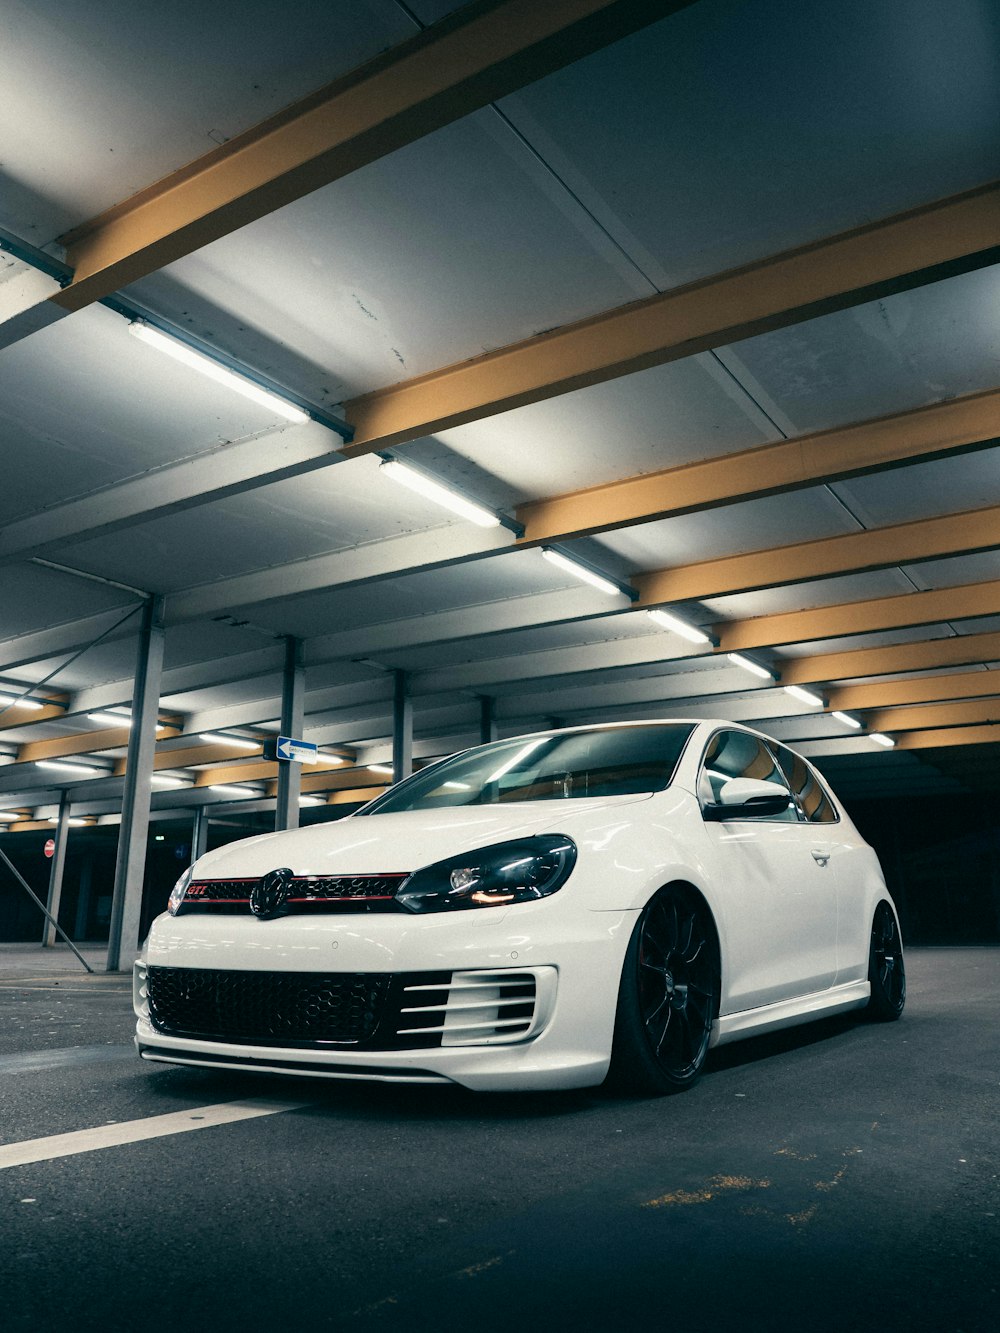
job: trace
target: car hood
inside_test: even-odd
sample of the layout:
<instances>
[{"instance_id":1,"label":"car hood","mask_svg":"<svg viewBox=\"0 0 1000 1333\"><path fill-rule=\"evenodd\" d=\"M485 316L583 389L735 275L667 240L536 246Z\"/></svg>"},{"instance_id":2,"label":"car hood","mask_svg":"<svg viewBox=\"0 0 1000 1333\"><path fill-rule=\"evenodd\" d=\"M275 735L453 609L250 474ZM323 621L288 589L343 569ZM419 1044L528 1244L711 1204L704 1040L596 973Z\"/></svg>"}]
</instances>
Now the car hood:
<instances>
[{"instance_id":1,"label":"car hood","mask_svg":"<svg viewBox=\"0 0 1000 1333\"><path fill-rule=\"evenodd\" d=\"M284 865L298 875L349 875L409 872L442 859L497 842L546 832L591 835L607 828L609 821L621 822L615 811L651 797L648 793L606 798L564 800L491 806L453 807L366 816L249 838L209 853L196 862L195 877L212 879L257 877Z\"/></svg>"}]
</instances>

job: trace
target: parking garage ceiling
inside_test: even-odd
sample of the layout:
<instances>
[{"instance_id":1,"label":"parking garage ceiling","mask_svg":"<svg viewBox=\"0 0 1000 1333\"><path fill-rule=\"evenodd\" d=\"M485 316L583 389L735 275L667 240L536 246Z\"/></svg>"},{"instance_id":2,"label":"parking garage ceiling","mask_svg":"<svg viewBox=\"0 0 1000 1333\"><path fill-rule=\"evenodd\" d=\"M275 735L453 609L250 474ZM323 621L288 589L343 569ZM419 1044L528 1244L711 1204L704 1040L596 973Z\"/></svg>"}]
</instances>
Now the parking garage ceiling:
<instances>
[{"instance_id":1,"label":"parking garage ceiling","mask_svg":"<svg viewBox=\"0 0 1000 1333\"><path fill-rule=\"evenodd\" d=\"M11 0L2 19L0 135L0 562L0 802L12 828L38 827L66 787L83 818L120 810L126 728L90 715L129 709L142 598L163 595L167 630L156 770L185 784L153 795L161 813L211 798L211 783L245 781L262 800L273 790L274 764L203 737L221 731L255 744L278 730L285 636L304 640L306 736L329 752L302 787L341 801L386 780L367 766L390 759L394 672L409 672L417 756L440 755L479 740L481 698L492 698L501 734L594 720L721 716L751 723L814 758L849 796L996 789L1000 767L1000 8L993 0L698 1L691 3L494 0L460 7L430 0L138 7L107 0ZM301 411L296 422L165 354L148 329L238 371ZM391 458L503 515L501 526L481 527L392 481ZM542 555L550 547L612 580L603 592ZM646 612L660 609L709 637L694 643ZM95 771L39 769L39 759L86 765ZM4 703L31 689L36 708Z\"/></svg>"}]
</instances>

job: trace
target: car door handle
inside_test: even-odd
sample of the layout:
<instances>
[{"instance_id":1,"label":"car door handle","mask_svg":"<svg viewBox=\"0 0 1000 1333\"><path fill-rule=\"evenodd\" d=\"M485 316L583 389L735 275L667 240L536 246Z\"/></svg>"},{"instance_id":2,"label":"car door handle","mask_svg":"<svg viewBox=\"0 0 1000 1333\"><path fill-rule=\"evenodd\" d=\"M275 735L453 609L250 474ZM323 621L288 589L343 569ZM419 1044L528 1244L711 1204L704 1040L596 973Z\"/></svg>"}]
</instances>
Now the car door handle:
<instances>
[{"instance_id":1,"label":"car door handle","mask_svg":"<svg viewBox=\"0 0 1000 1333\"><path fill-rule=\"evenodd\" d=\"M814 860L821 866L825 866L829 861L831 854L830 852L816 849L813 849L811 853Z\"/></svg>"}]
</instances>

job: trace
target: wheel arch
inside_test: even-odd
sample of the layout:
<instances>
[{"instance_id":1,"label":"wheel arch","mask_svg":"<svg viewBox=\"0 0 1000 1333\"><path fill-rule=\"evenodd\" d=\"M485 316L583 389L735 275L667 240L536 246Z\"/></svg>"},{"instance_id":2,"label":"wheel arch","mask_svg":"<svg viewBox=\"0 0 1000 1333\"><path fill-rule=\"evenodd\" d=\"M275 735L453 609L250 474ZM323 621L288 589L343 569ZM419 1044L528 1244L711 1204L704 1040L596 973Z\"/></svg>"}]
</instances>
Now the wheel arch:
<instances>
[{"instance_id":1,"label":"wheel arch","mask_svg":"<svg viewBox=\"0 0 1000 1333\"><path fill-rule=\"evenodd\" d=\"M719 1019L723 992L723 972L721 938L718 924L714 910L703 892L691 880L681 877L675 877L664 882L650 895L643 907L643 912L659 894L671 889L680 889L696 900L705 911L711 930L714 959L719 979L719 984L715 998L713 1018Z\"/></svg>"}]
</instances>

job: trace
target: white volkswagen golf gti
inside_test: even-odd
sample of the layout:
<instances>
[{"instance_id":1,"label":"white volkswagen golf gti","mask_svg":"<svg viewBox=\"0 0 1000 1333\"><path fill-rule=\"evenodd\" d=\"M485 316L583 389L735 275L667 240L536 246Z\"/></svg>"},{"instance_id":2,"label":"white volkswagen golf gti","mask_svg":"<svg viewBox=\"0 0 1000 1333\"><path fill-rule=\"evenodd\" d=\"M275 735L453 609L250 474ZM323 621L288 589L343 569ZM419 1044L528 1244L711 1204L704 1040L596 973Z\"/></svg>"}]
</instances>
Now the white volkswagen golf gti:
<instances>
[{"instance_id":1,"label":"white volkswagen golf gti","mask_svg":"<svg viewBox=\"0 0 1000 1333\"><path fill-rule=\"evenodd\" d=\"M135 967L138 1053L148 1060L299 1075L461 1085L478 1090L568 1089L602 1083L652 1094L685 1088L697 1078L711 1046L865 1006L875 1019L898 1019L906 997L899 925L875 855L820 777L800 755L746 728L725 722L662 721L557 730L476 747L429 766L342 821L247 839L205 855L180 878Z\"/></svg>"}]
</instances>

